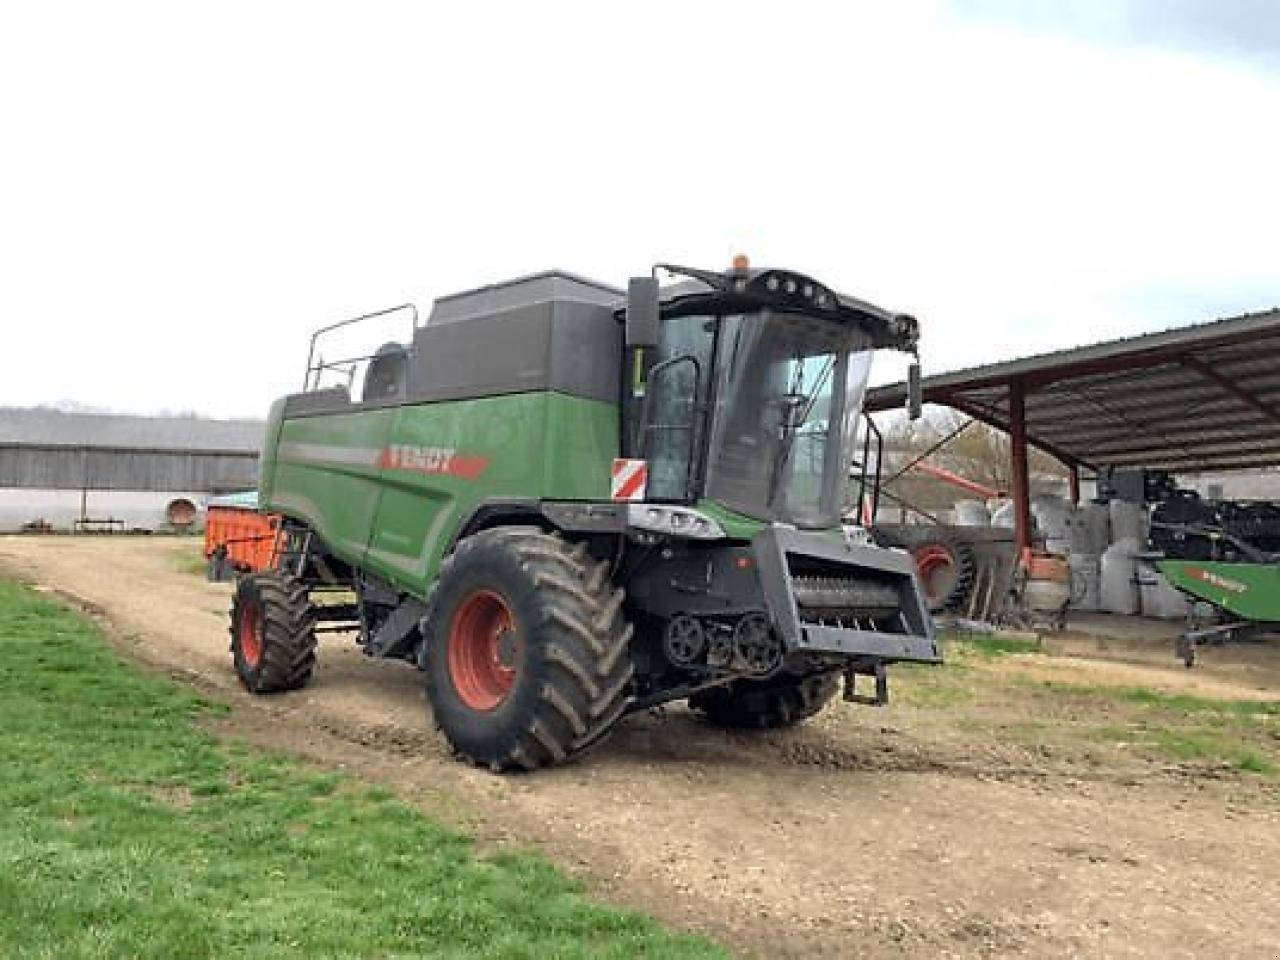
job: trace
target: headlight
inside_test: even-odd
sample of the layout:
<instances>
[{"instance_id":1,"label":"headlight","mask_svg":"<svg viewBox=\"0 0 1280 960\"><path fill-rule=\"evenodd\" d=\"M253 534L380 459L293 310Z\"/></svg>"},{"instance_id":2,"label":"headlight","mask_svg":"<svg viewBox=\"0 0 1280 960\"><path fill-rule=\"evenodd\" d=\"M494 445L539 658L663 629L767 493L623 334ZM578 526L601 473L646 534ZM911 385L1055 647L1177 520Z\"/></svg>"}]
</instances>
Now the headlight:
<instances>
[{"instance_id":1,"label":"headlight","mask_svg":"<svg viewBox=\"0 0 1280 960\"><path fill-rule=\"evenodd\" d=\"M628 523L632 528L693 539L723 539L727 535L718 522L699 511L690 508L647 504L628 504Z\"/></svg>"}]
</instances>

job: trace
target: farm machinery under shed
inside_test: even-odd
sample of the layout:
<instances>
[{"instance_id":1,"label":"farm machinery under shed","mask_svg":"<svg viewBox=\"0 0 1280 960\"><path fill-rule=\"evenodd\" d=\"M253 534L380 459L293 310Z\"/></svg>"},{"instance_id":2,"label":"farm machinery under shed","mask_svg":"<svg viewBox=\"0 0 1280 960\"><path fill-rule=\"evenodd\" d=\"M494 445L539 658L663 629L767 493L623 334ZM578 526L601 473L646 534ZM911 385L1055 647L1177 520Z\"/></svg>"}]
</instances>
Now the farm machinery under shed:
<instances>
[{"instance_id":1,"label":"farm machinery under shed","mask_svg":"<svg viewBox=\"0 0 1280 960\"><path fill-rule=\"evenodd\" d=\"M1210 500L1193 491L1169 488L1152 508L1149 558L1172 585L1196 601L1214 608L1218 622L1201 624L1198 617L1182 637L1177 651L1189 667L1194 661L1196 644L1221 643L1280 628L1280 502Z\"/></svg>"},{"instance_id":2,"label":"farm machinery under shed","mask_svg":"<svg viewBox=\"0 0 1280 960\"><path fill-rule=\"evenodd\" d=\"M1027 455L1033 447L1059 460L1068 469L1072 501L1078 502L1081 471L1104 476L1138 475L1140 484L1153 477L1246 471L1273 476L1280 457L1280 311L1271 310L927 377L919 387L925 401L947 406L1009 434L1016 543L1020 554L1031 548L1033 537ZM1211 605L1222 622L1189 630L1180 650L1189 662L1196 641L1227 639L1270 629L1280 620L1277 503L1268 499L1246 502L1202 499L1166 484L1162 491L1129 492L1126 498L1153 506L1151 540L1140 549L1171 584L1198 602ZM871 412L898 408L910 387L903 383L870 390L866 407Z\"/></svg>"}]
</instances>

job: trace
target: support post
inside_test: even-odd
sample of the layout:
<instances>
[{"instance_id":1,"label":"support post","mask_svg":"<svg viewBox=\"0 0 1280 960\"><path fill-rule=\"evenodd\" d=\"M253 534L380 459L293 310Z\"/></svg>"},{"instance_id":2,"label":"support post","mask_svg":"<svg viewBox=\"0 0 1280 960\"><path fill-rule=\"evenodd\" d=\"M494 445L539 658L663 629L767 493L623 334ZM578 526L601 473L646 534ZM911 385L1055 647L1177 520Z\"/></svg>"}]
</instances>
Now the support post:
<instances>
[{"instance_id":1,"label":"support post","mask_svg":"<svg viewBox=\"0 0 1280 960\"><path fill-rule=\"evenodd\" d=\"M1069 472L1068 474L1069 496L1072 506L1078 507L1080 502L1080 470L1078 464L1067 464Z\"/></svg>"},{"instance_id":2,"label":"support post","mask_svg":"<svg viewBox=\"0 0 1280 960\"><path fill-rule=\"evenodd\" d=\"M1016 544L1020 557L1031 545L1031 520L1028 457L1025 415L1025 383L1020 380L1009 381L1008 390L1010 425L1012 484L1012 494L1014 505Z\"/></svg>"}]
</instances>

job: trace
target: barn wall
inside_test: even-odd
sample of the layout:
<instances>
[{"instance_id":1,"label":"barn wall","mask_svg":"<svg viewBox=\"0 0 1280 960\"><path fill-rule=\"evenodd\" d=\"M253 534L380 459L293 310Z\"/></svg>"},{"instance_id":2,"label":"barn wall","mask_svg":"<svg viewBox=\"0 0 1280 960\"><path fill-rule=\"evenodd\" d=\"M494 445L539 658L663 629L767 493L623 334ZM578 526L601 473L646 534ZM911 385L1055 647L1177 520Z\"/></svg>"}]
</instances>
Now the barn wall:
<instances>
[{"instance_id":1,"label":"barn wall","mask_svg":"<svg viewBox=\"0 0 1280 960\"><path fill-rule=\"evenodd\" d=\"M153 491L196 490L210 492L224 492L256 487L258 454L243 452L194 452L170 450L91 449L49 446L0 446L0 488L19 488Z\"/></svg>"},{"instance_id":2,"label":"barn wall","mask_svg":"<svg viewBox=\"0 0 1280 960\"><path fill-rule=\"evenodd\" d=\"M22 489L0 489L0 533L17 532L25 525L37 521L44 521L60 532L71 532L81 517L82 505L86 516L95 520L121 520L126 529L164 530L168 528L166 509L175 500L187 500L199 509L194 527L202 528L207 495L194 491L90 491L84 494L80 491L26 488Z\"/></svg>"}]
</instances>

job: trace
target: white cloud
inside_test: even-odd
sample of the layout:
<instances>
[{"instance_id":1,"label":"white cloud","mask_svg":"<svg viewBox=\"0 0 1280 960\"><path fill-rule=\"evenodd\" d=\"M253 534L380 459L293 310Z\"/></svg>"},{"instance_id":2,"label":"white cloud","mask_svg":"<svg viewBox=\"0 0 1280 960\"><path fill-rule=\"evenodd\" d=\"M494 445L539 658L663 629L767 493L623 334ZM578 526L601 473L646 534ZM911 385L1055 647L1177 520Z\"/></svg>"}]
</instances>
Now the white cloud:
<instances>
[{"instance_id":1,"label":"white cloud","mask_svg":"<svg viewBox=\"0 0 1280 960\"><path fill-rule=\"evenodd\" d=\"M189 408L252 416L299 381L309 329L344 316L555 265L618 283L658 259L717 267L741 250L923 318L927 369L944 369L1272 305L1279 277L1270 240L1280 203L1272 184L1280 162L1278 78L1184 52L1102 45L958 19L934 4L854 5L427 5L222 4L216 17L176 4L10 6L0 22L0 130L0 309L7 357L0 402L21 404L66 396L126 409Z\"/></svg>"}]
</instances>

